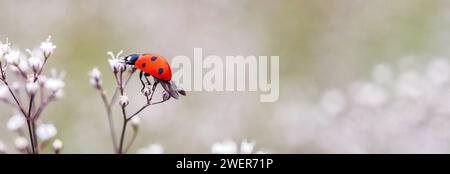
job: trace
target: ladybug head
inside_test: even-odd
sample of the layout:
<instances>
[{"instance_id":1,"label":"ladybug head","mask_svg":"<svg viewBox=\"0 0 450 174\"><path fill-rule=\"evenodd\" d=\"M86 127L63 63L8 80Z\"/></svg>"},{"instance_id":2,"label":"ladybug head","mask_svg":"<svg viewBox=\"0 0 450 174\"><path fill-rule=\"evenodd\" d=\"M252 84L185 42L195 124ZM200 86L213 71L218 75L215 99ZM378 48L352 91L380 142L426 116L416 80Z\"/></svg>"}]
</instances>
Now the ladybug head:
<instances>
[{"instance_id":1,"label":"ladybug head","mask_svg":"<svg viewBox=\"0 0 450 174\"><path fill-rule=\"evenodd\" d=\"M134 65L136 61L139 57L139 55L137 54L132 54L125 57L125 63L130 65Z\"/></svg>"}]
</instances>

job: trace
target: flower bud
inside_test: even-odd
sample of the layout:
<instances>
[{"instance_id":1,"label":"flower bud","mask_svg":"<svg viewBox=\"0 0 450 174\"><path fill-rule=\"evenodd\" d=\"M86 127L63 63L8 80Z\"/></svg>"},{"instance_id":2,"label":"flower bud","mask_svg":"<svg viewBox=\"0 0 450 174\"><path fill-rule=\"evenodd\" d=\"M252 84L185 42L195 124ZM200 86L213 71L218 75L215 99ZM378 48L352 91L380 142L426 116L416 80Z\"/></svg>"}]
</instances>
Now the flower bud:
<instances>
[{"instance_id":1,"label":"flower bud","mask_svg":"<svg viewBox=\"0 0 450 174\"><path fill-rule=\"evenodd\" d=\"M28 60L28 62L34 73L35 71L35 73L39 72L39 71L42 67L43 66L43 62L39 57L33 56L34 57L30 57Z\"/></svg>"},{"instance_id":2,"label":"flower bud","mask_svg":"<svg viewBox=\"0 0 450 174\"><path fill-rule=\"evenodd\" d=\"M15 147L20 151L26 151L28 147L28 140L26 138L22 137L19 137L15 139Z\"/></svg>"},{"instance_id":3,"label":"flower bud","mask_svg":"<svg viewBox=\"0 0 450 174\"><path fill-rule=\"evenodd\" d=\"M19 89L21 86L20 82L13 82L11 86L11 89L14 91L20 90Z\"/></svg>"},{"instance_id":4,"label":"flower bud","mask_svg":"<svg viewBox=\"0 0 450 174\"><path fill-rule=\"evenodd\" d=\"M17 131L21 128L26 124L26 120L24 116L21 114L16 114L14 115L8 120L7 125L7 129L8 129L12 131Z\"/></svg>"},{"instance_id":5,"label":"flower bud","mask_svg":"<svg viewBox=\"0 0 450 174\"><path fill-rule=\"evenodd\" d=\"M49 37L45 40L47 41L41 42L40 48L43 52L45 57L47 58L50 57L51 54L53 54L54 50L56 47L50 40L51 40L51 36L47 36Z\"/></svg>"},{"instance_id":6,"label":"flower bud","mask_svg":"<svg viewBox=\"0 0 450 174\"><path fill-rule=\"evenodd\" d=\"M101 79L101 73L97 67L96 67L93 69L92 70L89 75L90 75L90 81L91 85L95 87L96 88L100 88L101 82L102 84Z\"/></svg>"},{"instance_id":7,"label":"flower bud","mask_svg":"<svg viewBox=\"0 0 450 174\"><path fill-rule=\"evenodd\" d=\"M5 59L7 63L14 65L19 65L20 59L20 52L18 51L12 51L10 52L4 56L4 60Z\"/></svg>"},{"instance_id":8,"label":"flower bud","mask_svg":"<svg viewBox=\"0 0 450 174\"><path fill-rule=\"evenodd\" d=\"M35 82L31 81L29 82L27 82L26 86L26 90L27 94L31 95L31 96L36 94L39 89L39 84Z\"/></svg>"},{"instance_id":9,"label":"flower bud","mask_svg":"<svg viewBox=\"0 0 450 174\"><path fill-rule=\"evenodd\" d=\"M144 88L142 92L144 96L150 96L151 92L151 88L147 86L147 87Z\"/></svg>"},{"instance_id":10,"label":"flower bud","mask_svg":"<svg viewBox=\"0 0 450 174\"><path fill-rule=\"evenodd\" d=\"M123 96L120 96L119 104L123 107L125 107L129 104L129 100L127 96L125 95L121 95Z\"/></svg>"},{"instance_id":11,"label":"flower bud","mask_svg":"<svg viewBox=\"0 0 450 174\"><path fill-rule=\"evenodd\" d=\"M131 118L130 122L134 130L137 130L139 127L141 121L140 120L139 116L133 116L135 117Z\"/></svg>"},{"instance_id":12,"label":"flower bud","mask_svg":"<svg viewBox=\"0 0 450 174\"><path fill-rule=\"evenodd\" d=\"M44 87L44 86L46 82L47 78L45 75L39 75L38 78L37 82L39 83L40 87Z\"/></svg>"},{"instance_id":13,"label":"flower bud","mask_svg":"<svg viewBox=\"0 0 450 174\"><path fill-rule=\"evenodd\" d=\"M57 130L55 126L53 124L45 123L40 125L39 125L36 130L37 137L41 140L44 141L48 140L52 138L57 135Z\"/></svg>"},{"instance_id":14,"label":"flower bud","mask_svg":"<svg viewBox=\"0 0 450 174\"><path fill-rule=\"evenodd\" d=\"M61 140L57 139L53 141L52 146L53 149L56 154L58 154L62 151L63 147L63 142Z\"/></svg>"}]
</instances>

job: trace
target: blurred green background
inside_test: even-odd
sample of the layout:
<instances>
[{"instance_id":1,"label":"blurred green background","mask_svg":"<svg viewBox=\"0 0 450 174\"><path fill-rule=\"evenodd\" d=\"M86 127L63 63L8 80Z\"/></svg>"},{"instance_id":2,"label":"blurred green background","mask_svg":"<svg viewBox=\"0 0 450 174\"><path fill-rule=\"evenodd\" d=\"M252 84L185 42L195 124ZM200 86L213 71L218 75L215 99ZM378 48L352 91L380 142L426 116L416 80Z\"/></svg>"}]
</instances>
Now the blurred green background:
<instances>
[{"instance_id":1,"label":"blurred green background","mask_svg":"<svg viewBox=\"0 0 450 174\"><path fill-rule=\"evenodd\" d=\"M161 143L166 153L209 153L212 143L226 139L238 141L244 139L255 140L257 149L263 148L274 153L304 153L329 152L297 139L301 129L296 129L296 125L277 122L277 117L293 108L300 107L303 101L316 101L322 90L331 87L343 87L354 79L366 79L370 77L370 70L373 65L385 62L392 63L403 57L410 56L419 62L437 56L448 56L450 39L450 0L341 0L337 1L323 0L244 0L240 1L218 0L197 0L193 1L169 0L108 1L104 0L79 1L59 0L37 1L15 0L0 0L0 39L8 37L14 46L22 49L35 47L50 34L57 48L47 66L66 71L65 98L51 105L45 112L44 119L55 124L58 129L58 137L64 141L66 153L112 153L105 112L99 96L89 83L88 72L94 67L99 67L103 74L103 81L111 93L114 85L107 60L106 51L131 53L154 52L169 58L179 55L192 56L194 47L203 48L204 54L224 55L280 55L280 96L278 101L273 103L260 103L258 92L189 92L187 97L150 108L141 114L143 123L141 131L131 152L152 143ZM7 130L4 124L13 113L4 105L0 105L0 139L11 146L15 135ZM136 78L126 92L133 97L139 95L139 82ZM121 117L116 113L116 123L120 123Z\"/></svg>"}]
</instances>

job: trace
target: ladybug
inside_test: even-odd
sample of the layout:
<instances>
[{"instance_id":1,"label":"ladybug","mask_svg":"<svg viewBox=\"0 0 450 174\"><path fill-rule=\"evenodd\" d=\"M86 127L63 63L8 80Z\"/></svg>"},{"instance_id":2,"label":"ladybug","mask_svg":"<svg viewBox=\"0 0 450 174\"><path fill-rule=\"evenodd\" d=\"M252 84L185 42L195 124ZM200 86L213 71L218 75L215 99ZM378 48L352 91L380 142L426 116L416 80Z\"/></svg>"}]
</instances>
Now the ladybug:
<instances>
[{"instance_id":1,"label":"ladybug","mask_svg":"<svg viewBox=\"0 0 450 174\"><path fill-rule=\"evenodd\" d=\"M142 79L143 75L150 86L151 82L146 78L153 75L155 82L152 90L155 90L156 85L160 83L166 92L172 97L176 99L180 98L178 94L186 95L184 90L179 90L173 81L171 81L172 75L171 68L167 60L163 57L159 55L155 54L131 54L126 56L124 60L126 64L135 66L136 68L140 70L139 78L143 86L142 91L145 87L145 84Z\"/></svg>"}]
</instances>

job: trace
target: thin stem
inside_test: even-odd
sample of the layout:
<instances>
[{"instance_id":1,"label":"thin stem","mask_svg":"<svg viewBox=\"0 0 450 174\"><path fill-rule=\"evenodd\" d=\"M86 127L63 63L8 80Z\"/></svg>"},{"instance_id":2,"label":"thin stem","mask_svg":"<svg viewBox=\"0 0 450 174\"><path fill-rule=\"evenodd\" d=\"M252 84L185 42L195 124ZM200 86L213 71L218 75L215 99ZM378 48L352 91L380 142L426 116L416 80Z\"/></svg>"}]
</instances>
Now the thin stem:
<instances>
[{"instance_id":1,"label":"thin stem","mask_svg":"<svg viewBox=\"0 0 450 174\"><path fill-rule=\"evenodd\" d=\"M109 124L110 132L112 138L113 144L113 148L117 153L117 148L116 135L114 127L114 122L112 117L112 113L111 106L109 106L107 98L106 93L101 86L100 84L99 87L99 88L101 95L102 100L104 104L105 108L107 112L107 116Z\"/></svg>"},{"instance_id":2,"label":"thin stem","mask_svg":"<svg viewBox=\"0 0 450 174\"><path fill-rule=\"evenodd\" d=\"M13 97L14 101L16 102L17 106L22 113L23 115L24 116L25 116L26 118L27 114L20 103L18 99L12 90L9 85L6 81L5 78L3 81L5 85L8 89L10 93Z\"/></svg>"},{"instance_id":3,"label":"thin stem","mask_svg":"<svg viewBox=\"0 0 450 174\"><path fill-rule=\"evenodd\" d=\"M131 147L135 141L138 133L138 130L137 129L133 129L133 134L131 139L129 143L125 149L125 152L126 154Z\"/></svg>"},{"instance_id":4,"label":"thin stem","mask_svg":"<svg viewBox=\"0 0 450 174\"><path fill-rule=\"evenodd\" d=\"M147 104L142 107L137 111L129 117L128 116L127 121L131 120L133 117L137 115L146 108L152 104Z\"/></svg>"},{"instance_id":5,"label":"thin stem","mask_svg":"<svg viewBox=\"0 0 450 174\"><path fill-rule=\"evenodd\" d=\"M38 76L40 76L48 59L50 57L43 55L45 56L44 61L38 73L36 75L35 73L34 81L35 83L38 79Z\"/></svg>"},{"instance_id":6,"label":"thin stem","mask_svg":"<svg viewBox=\"0 0 450 174\"><path fill-rule=\"evenodd\" d=\"M116 88L111 100L109 104L109 107L113 107L112 106L115 102L117 98L119 90L119 88ZM134 69L129 75L126 81L125 80L125 85L123 86L127 86L130 81L131 78L135 71Z\"/></svg>"},{"instance_id":7,"label":"thin stem","mask_svg":"<svg viewBox=\"0 0 450 174\"><path fill-rule=\"evenodd\" d=\"M128 121L127 117L126 116L125 106L122 106L123 123L121 135L119 147L118 153L121 154L125 153L123 151L123 146L125 137L126 129Z\"/></svg>"},{"instance_id":8,"label":"thin stem","mask_svg":"<svg viewBox=\"0 0 450 174\"><path fill-rule=\"evenodd\" d=\"M57 92L53 92L47 99L48 100L46 100L41 103L33 117L33 119L36 119L34 120L38 119L45 108L56 96L55 97L56 93Z\"/></svg>"},{"instance_id":9,"label":"thin stem","mask_svg":"<svg viewBox=\"0 0 450 174\"><path fill-rule=\"evenodd\" d=\"M32 151L33 154L37 154L36 151L34 144L34 140L32 130L33 129L32 126L32 121L31 119L27 119L27 123L28 131L31 143Z\"/></svg>"},{"instance_id":10,"label":"thin stem","mask_svg":"<svg viewBox=\"0 0 450 174\"><path fill-rule=\"evenodd\" d=\"M29 120L28 127L30 136L30 140L33 151L33 154L39 153L36 150L37 140L36 142L35 128L34 119L32 118L31 111L34 102L34 98L35 96L33 93L30 97L29 106L28 111L27 120Z\"/></svg>"}]
</instances>

